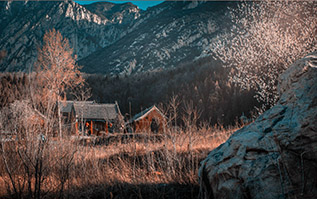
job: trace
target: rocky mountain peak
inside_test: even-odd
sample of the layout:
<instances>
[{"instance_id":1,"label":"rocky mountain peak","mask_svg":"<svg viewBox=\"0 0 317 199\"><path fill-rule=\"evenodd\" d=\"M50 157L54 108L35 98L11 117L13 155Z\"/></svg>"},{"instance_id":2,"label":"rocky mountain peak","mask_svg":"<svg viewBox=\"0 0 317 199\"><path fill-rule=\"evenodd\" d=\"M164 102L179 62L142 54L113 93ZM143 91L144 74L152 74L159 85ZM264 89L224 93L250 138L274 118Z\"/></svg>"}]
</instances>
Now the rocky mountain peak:
<instances>
[{"instance_id":1,"label":"rocky mountain peak","mask_svg":"<svg viewBox=\"0 0 317 199\"><path fill-rule=\"evenodd\" d=\"M106 19L102 19L101 16L91 12L84 7L72 1L64 3L59 4L61 5L59 6L62 7L66 10L64 12L65 16L70 18L73 20L77 21L82 20L86 20L89 22L91 22L99 25L103 24L104 25L109 21Z\"/></svg>"},{"instance_id":2,"label":"rocky mountain peak","mask_svg":"<svg viewBox=\"0 0 317 199\"><path fill-rule=\"evenodd\" d=\"M135 5L131 3L113 4L115 3L105 2L98 2L86 5L85 4L85 8L90 11L97 14L99 16L103 19L107 19L115 23L131 23L131 19L136 19L141 16L140 15L140 11L142 11Z\"/></svg>"}]
</instances>

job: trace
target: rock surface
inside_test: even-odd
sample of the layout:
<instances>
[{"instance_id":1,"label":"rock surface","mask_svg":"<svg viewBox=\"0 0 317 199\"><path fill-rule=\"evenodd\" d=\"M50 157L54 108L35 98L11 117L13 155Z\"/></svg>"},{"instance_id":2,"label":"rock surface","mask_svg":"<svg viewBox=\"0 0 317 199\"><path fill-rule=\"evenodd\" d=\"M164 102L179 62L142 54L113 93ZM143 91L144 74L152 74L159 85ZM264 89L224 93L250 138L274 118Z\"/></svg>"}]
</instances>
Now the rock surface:
<instances>
[{"instance_id":1,"label":"rock surface","mask_svg":"<svg viewBox=\"0 0 317 199\"><path fill-rule=\"evenodd\" d=\"M317 195L317 51L292 64L281 76L279 86L280 100L274 107L267 111L251 124L237 131L224 143L210 153L207 158L203 161L199 170L200 194L200 198L206 199L209 198L235 199L250 198L255 199L298 198L315 198Z\"/></svg>"}]
</instances>

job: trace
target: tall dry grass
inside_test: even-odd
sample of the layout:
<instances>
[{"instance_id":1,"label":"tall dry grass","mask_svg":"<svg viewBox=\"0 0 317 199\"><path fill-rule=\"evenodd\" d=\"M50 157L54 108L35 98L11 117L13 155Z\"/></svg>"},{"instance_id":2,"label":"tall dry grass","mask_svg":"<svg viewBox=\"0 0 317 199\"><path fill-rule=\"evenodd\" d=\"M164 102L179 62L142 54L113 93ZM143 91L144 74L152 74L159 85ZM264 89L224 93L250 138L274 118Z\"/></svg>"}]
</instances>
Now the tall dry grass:
<instances>
[{"instance_id":1,"label":"tall dry grass","mask_svg":"<svg viewBox=\"0 0 317 199\"><path fill-rule=\"evenodd\" d=\"M117 134L105 138L97 137L90 137L85 139L78 137L69 137L61 140L49 139L44 142L37 138L32 142L22 144L14 141L2 143L0 167L0 196L6 198L36 198L34 187L36 179L34 163L39 160L37 149L41 143L45 145L41 159L43 168L40 198L197 198L198 192L197 173L200 161L205 158L210 151L225 141L238 127L234 127L226 129L219 127L211 127L206 124L197 128L187 128L183 129L168 128L166 132L154 135L146 132L136 135ZM11 171L7 171L5 162ZM26 163L31 168L26 168Z\"/></svg>"},{"instance_id":2,"label":"tall dry grass","mask_svg":"<svg viewBox=\"0 0 317 199\"><path fill-rule=\"evenodd\" d=\"M37 122L30 123L28 118L34 115L31 108L27 109L19 103L8 111L2 110L0 126L0 198L198 198L198 170L200 162L206 157L209 152L227 140L232 133L239 128L239 126L224 128L220 126L211 126L207 124L198 124L199 112L192 103L188 103L183 115L177 116L178 103L175 99L163 114L170 116L167 121L163 132L157 133L145 132L120 134L116 133L101 137L70 136L54 137L54 133L42 133L47 131ZM4 136L6 132L15 133L16 137L12 139L8 139ZM57 121L51 120L50 123L52 132Z\"/></svg>"}]
</instances>

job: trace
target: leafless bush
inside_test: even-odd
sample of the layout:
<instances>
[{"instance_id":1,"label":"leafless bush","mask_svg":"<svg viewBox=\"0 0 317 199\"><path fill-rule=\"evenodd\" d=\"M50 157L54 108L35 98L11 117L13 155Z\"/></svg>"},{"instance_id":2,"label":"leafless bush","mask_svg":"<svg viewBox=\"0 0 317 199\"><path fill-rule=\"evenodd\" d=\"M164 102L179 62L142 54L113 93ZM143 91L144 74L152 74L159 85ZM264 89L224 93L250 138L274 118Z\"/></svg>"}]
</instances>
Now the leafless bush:
<instances>
[{"instance_id":1,"label":"leafless bush","mask_svg":"<svg viewBox=\"0 0 317 199\"><path fill-rule=\"evenodd\" d=\"M1 177L4 183L3 188L7 189L7 194L13 198L42 198L49 193L54 192L59 192L62 196L64 193L65 185L68 181L70 167L76 148L66 140L59 142L54 141L52 137L43 135L44 131L41 128L41 118L32 110L27 102L16 101L9 108L1 110L1 135L0 140L1 144L0 159Z\"/></svg>"}]
</instances>

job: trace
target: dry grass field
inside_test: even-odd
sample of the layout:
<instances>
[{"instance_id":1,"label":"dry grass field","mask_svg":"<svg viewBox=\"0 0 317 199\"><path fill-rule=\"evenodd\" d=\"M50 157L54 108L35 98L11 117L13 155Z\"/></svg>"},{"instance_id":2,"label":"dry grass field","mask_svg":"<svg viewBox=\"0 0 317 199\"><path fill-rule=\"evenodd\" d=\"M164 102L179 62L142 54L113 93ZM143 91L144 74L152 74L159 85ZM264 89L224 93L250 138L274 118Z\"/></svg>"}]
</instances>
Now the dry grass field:
<instances>
[{"instance_id":1,"label":"dry grass field","mask_svg":"<svg viewBox=\"0 0 317 199\"><path fill-rule=\"evenodd\" d=\"M116 134L106 137L70 137L59 140L45 140L35 139L29 143L15 142L3 142L1 146L0 177L0 198L197 198L199 188L197 184L199 163L207 156L208 152L223 143L238 127L225 128L217 127L202 126L183 130L169 130L162 134Z\"/></svg>"}]
</instances>

